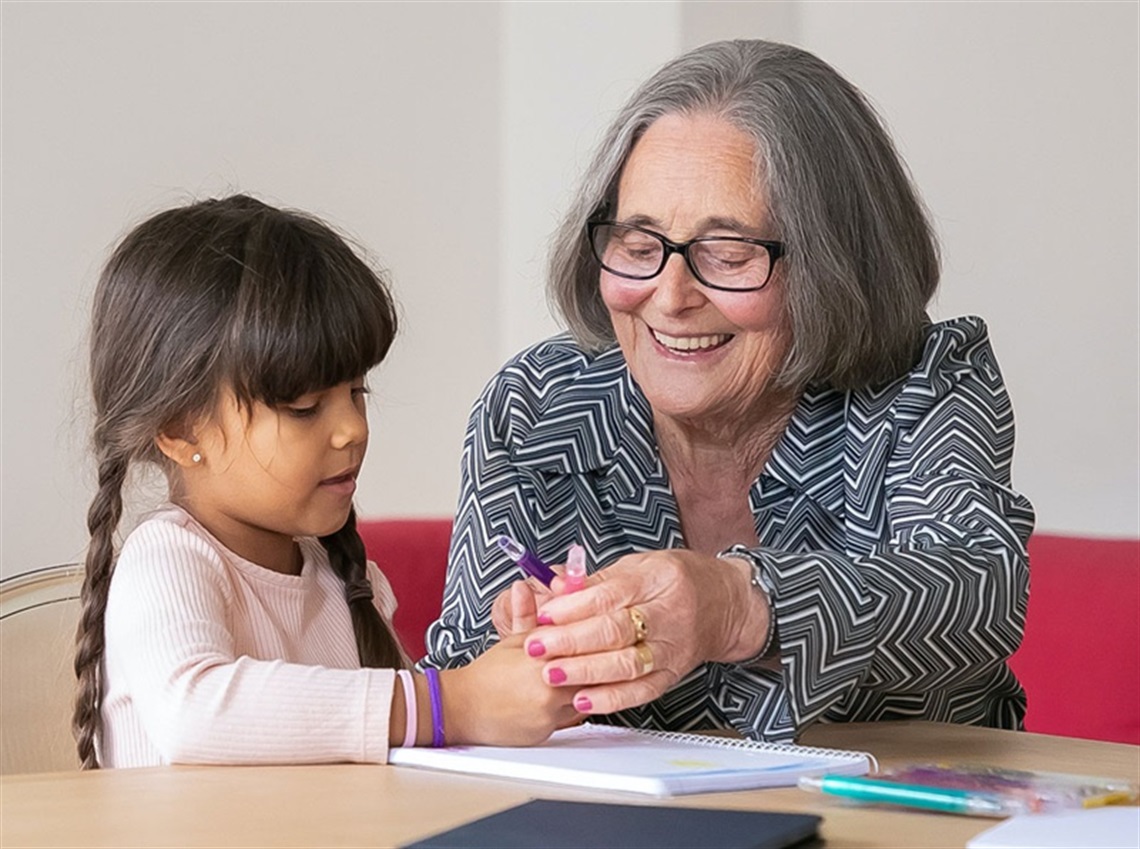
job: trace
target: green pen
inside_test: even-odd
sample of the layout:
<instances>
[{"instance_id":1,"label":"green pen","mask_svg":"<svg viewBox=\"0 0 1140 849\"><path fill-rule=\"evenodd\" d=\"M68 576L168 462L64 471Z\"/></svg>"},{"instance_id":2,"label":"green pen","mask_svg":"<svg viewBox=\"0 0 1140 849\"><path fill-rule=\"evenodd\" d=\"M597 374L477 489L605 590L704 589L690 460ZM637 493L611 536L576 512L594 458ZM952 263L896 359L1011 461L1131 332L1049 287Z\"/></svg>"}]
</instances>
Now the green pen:
<instances>
[{"instance_id":1,"label":"green pen","mask_svg":"<svg viewBox=\"0 0 1140 849\"><path fill-rule=\"evenodd\" d=\"M868 778L839 776L801 777L797 785L802 789L815 791L861 801L894 804L948 813L994 817L1002 817L1020 813L1019 806L1001 799L991 794L954 789L939 788Z\"/></svg>"}]
</instances>

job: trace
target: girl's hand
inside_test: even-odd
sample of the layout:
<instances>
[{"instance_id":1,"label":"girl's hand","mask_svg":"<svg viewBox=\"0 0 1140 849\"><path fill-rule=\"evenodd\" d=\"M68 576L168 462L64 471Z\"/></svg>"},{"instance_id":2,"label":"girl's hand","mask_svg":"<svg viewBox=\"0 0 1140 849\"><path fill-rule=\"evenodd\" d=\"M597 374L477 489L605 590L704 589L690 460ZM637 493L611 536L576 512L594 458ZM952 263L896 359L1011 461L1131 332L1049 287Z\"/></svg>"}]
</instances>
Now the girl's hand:
<instances>
[{"instance_id":1,"label":"girl's hand","mask_svg":"<svg viewBox=\"0 0 1140 849\"><path fill-rule=\"evenodd\" d=\"M506 637L465 667L440 672L446 739L449 744L473 744L522 746L540 744L555 730L576 724L584 718L572 707L573 690L549 686L544 678L542 662L525 654L523 634Z\"/></svg>"},{"instance_id":2,"label":"girl's hand","mask_svg":"<svg viewBox=\"0 0 1140 849\"><path fill-rule=\"evenodd\" d=\"M510 588L504 591L495 599L492 610L492 622L499 636L504 638L514 634L526 633L537 627L536 615L538 607L554 594L544 587L540 590L535 587L536 582L529 580L519 580L512 584Z\"/></svg>"},{"instance_id":3,"label":"girl's hand","mask_svg":"<svg viewBox=\"0 0 1140 849\"><path fill-rule=\"evenodd\" d=\"M537 608L554 595L577 591L594 580L585 576L584 554L580 546L571 546L570 556L578 556L576 574L570 574L569 565L556 565L550 567L556 574L549 587L543 587L535 578L517 581L494 600L492 611L492 622L500 637L527 632L537 627Z\"/></svg>"},{"instance_id":4,"label":"girl's hand","mask_svg":"<svg viewBox=\"0 0 1140 849\"><path fill-rule=\"evenodd\" d=\"M732 558L723 559L682 549L626 555L592 577L589 585L577 593L554 596L539 603L538 614L555 624L526 635L528 652L547 661L543 674L554 685L575 690L574 706L581 712L606 714L656 699L703 661L742 661L758 652L767 634L771 612L763 595L751 586L751 569L745 561Z\"/></svg>"}]
</instances>

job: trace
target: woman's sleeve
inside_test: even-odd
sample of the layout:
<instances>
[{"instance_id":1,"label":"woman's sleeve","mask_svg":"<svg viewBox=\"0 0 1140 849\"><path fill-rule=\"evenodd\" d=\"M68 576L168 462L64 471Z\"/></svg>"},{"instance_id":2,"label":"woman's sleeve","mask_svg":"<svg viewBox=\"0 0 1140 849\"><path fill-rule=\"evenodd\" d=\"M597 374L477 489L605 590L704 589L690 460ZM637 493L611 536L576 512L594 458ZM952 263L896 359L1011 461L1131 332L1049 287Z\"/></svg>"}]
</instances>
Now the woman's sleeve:
<instances>
[{"instance_id":1,"label":"woman's sleeve","mask_svg":"<svg viewBox=\"0 0 1140 849\"><path fill-rule=\"evenodd\" d=\"M237 656L229 623L228 587L219 566L194 534L170 522L152 522L139 527L125 545L113 579L106 617L106 669L115 691L127 692L146 733L165 760L174 763L253 764L387 761L393 669L338 669Z\"/></svg>"},{"instance_id":2,"label":"woman's sleeve","mask_svg":"<svg viewBox=\"0 0 1140 849\"><path fill-rule=\"evenodd\" d=\"M499 534L508 533L527 546L534 547L534 529L520 526L520 519L529 513L524 506L522 472L511 462L506 436L492 411L496 395L493 383L475 404L469 419L462 452L460 494L453 528L440 618L429 627L426 634L427 654L422 665L444 668L465 665L499 639L490 619L494 598L523 575L493 542Z\"/></svg>"},{"instance_id":3,"label":"woman's sleeve","mask_svg":"<svg viewBox=\"0 0 1140 849\"><path fill-rule=\"evenodd\" d=\"M852 408L848 416L871 424L856 456L847 457L847 533L866 533L866 555L852 556L823 551L795 553L764 549L754 551L772 583L777 633L792 722L798 730L849 699L857 688L911 700L939 691L967 691L971 680L990 679L1021 642L1028 594L1027 541L1033 526L1033 507L1009 485L1014 432L1011 406L980 321L979 329L929 343L924 363L904 384L887 416L877 422L873 410Z\"/></svg>"}]
</instances>

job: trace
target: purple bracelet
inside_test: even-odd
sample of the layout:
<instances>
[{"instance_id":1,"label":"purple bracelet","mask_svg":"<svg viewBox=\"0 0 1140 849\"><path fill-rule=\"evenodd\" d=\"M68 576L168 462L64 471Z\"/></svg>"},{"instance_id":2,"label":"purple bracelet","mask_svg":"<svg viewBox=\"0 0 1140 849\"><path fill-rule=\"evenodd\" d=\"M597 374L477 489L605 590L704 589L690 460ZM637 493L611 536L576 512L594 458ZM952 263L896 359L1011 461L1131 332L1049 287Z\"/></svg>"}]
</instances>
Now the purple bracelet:
<instances>
[{"instance_id":1,"label":"purple bracelet","mask_svg":"<svg viewBox=\"0 0 1140 849\"><path fill-rule=\"evenodd\" d=\"M435 668L429 667L424 670L428 686L430 700L432 721L432 747L441 748L446 746L439 673Z\"/></svg>"}]
</instances>

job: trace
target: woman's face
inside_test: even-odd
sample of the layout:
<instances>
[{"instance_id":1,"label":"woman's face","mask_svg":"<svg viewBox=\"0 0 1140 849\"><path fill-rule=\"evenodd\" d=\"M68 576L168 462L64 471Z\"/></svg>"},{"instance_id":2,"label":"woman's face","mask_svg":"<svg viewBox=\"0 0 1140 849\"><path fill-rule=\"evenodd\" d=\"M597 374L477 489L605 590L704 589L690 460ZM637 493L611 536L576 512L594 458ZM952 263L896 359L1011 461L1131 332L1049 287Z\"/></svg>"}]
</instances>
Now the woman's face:
<instances>
[{"instance_id":1,"label":"woman's face","mask_svg":"<svg viewBox=\"0 0 1140 849\"><path fill-rule=\"evenodd\" d=\"M682 256L673 254L659 276L645 281L630 280L602 271L599 285L618 340L632 373L657 414L707 427L749 420L763 405L765 391L789 349L791 336L785 312L782 277L778 263L766 287L759 291L729 292L704 287L692 275ZM755 146L749 136L722 119L707 115L666 115L653 122L634 147L620 176L615 220L653 230L678 243L701 236L739 236L775 240L765 199L755 188Z\"/></svg>"}]
</instances>

